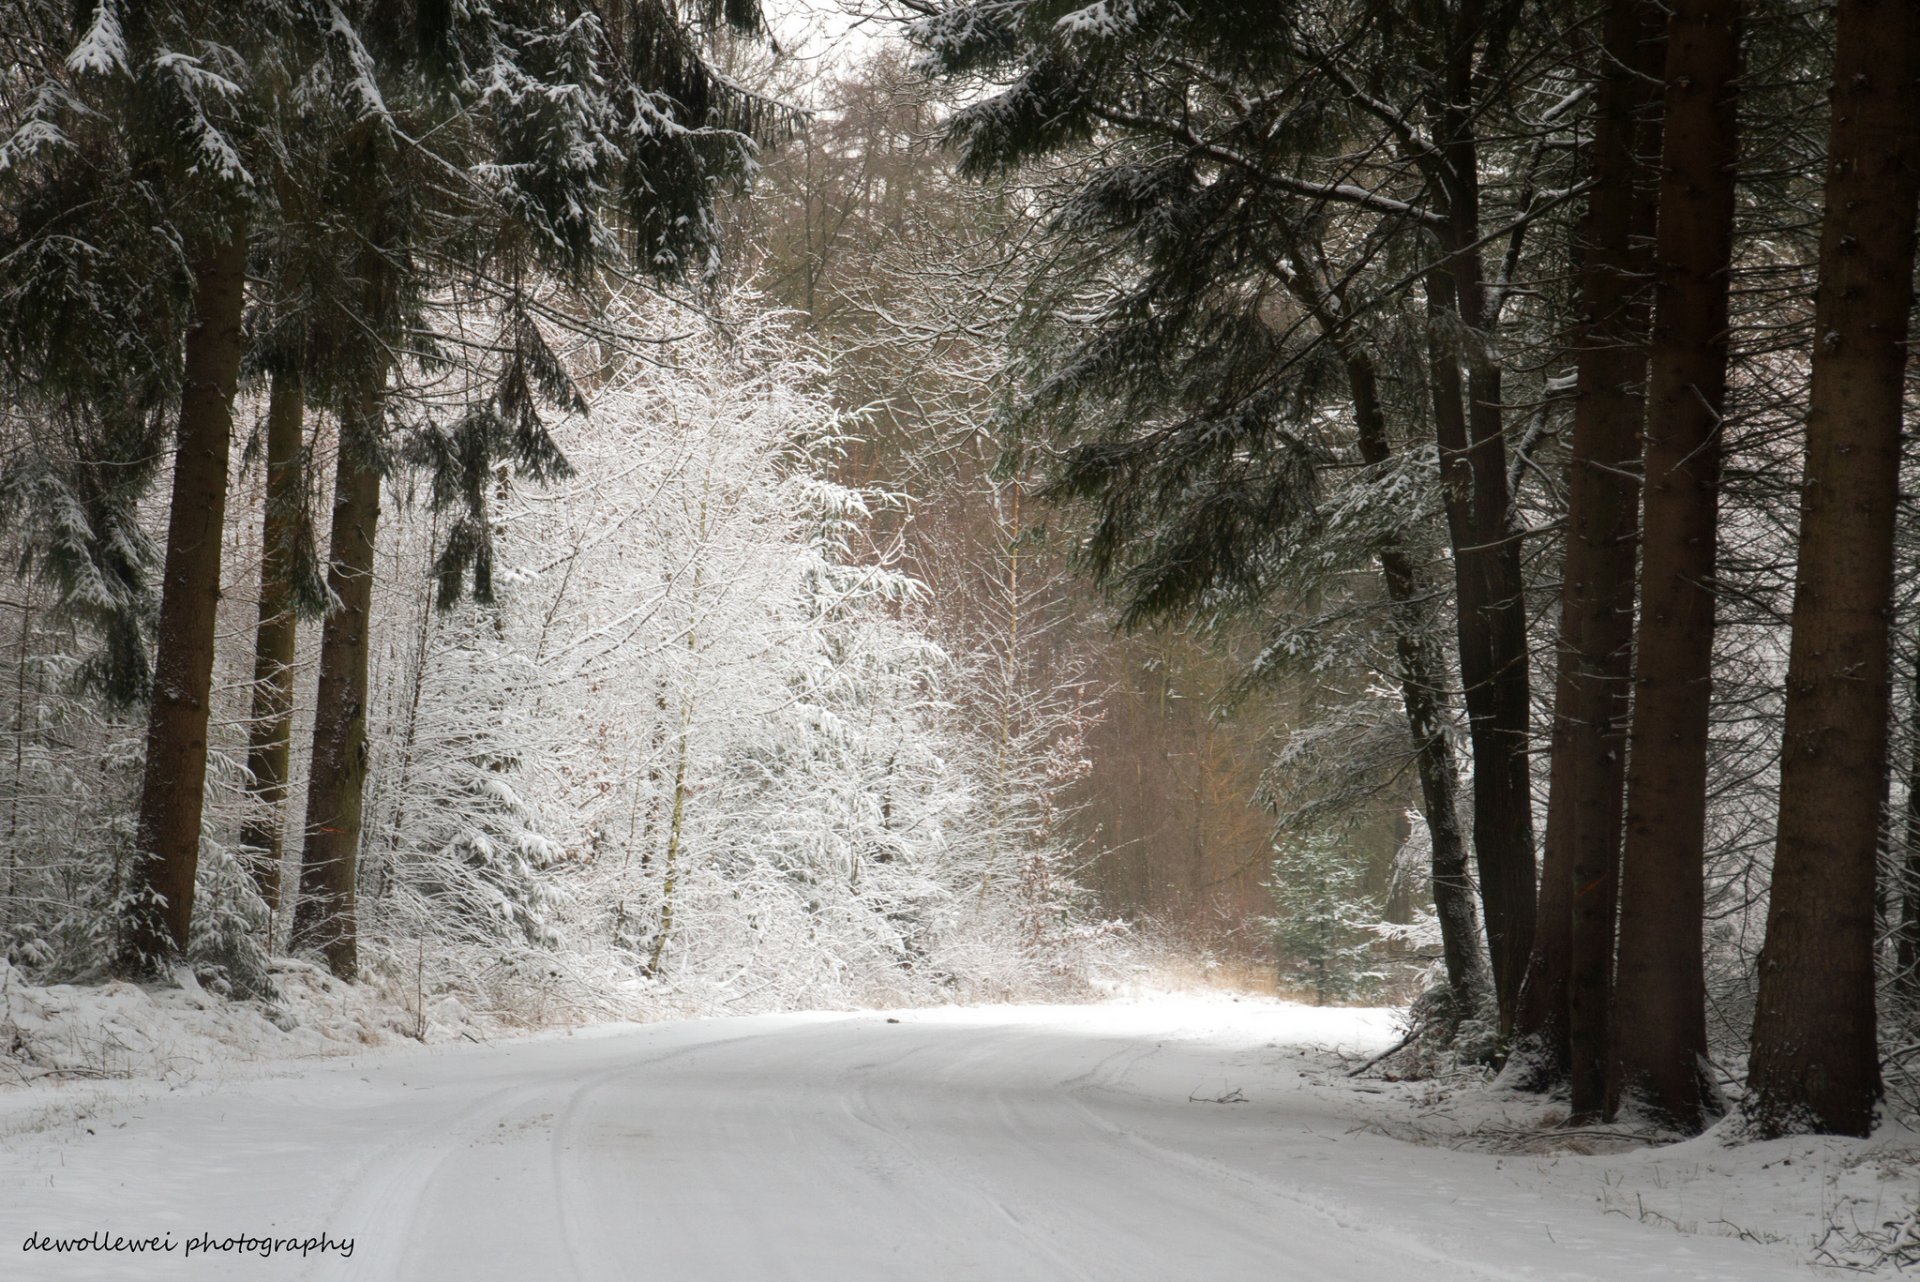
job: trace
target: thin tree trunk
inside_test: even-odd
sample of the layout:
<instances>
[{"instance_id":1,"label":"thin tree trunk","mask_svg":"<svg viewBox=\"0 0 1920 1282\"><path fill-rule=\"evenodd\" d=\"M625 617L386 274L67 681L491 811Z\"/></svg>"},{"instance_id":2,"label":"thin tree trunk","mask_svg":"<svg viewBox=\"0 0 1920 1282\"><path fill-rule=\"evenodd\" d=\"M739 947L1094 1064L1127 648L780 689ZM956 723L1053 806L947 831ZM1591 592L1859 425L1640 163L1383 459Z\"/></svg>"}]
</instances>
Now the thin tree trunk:
<instances>
[{"instance_id":1,"label":"thin tree trunk","mask_svg":"<svg viewBox=\"0 0 1920 1282\"><path fill-rule=\"evenodd\" d=\"M1417 564L1397 537L1387 536L1377 549L1389 600L1402 697L1407 716L1430 842L1431 888L1442 936L1442 954L1452 1001L1453 1022L1478 1014L1489 994L1489 974L1481 945L1457 800L1458 772L1442 709L1443 673L1429 645L1431 593ZM1376 469L1390 461L1390 447L1372 359L1353 343L1341 344L1354 405L1358 442L1363 460Z\"/></svg>"},{"instance_id":2,"label":"thin tree trunk","mask_svg":"<svg viewBox=\"0 0 1920 1282\"><path fill-rule=\"evenodd\" d=\"M21 857L19 838L21 801L24 789L24 743L27 726L27 678L34 620L34 585L32 579L22 579L22 597L18 603L21 619L16 658L13 734L13 775L6 840L0 847L6 859L6 881L4 893L4 914L0 914L0 929L12 931Z\"/></svg>"},{"instance_id":3,"label":"thin tree trunk","mask_svg":"<svg viewBox=\"0 0 1920 1282\"><path fill-rule=\"evenodd\" d=\"M1642 602L1637 634L1620 909L1620 937L1608 1093L1610 1109L1644 1110L1684 1132L1701 1128L1712 1089L1702 1069L1706 1052L1702 921L1707 763L1722 416L1727 380L1729 266L1732 254L1740 20L1738 0L1676 0L1668 32L1659 225L1655 248L1657 288L1645 431Z\"/></svg>"},{"instance_id":4,"label":"thin tree trunk","mask_svg":"<svg viewBox=\"0 0 1920 1282\"><path fill-rule=\"evenodd\" d=\"M690 745L690 728L694 704L690 693L683 705L673 789L668 839L663 858L662 900L657 928L644 973L650 977L658 976L673 928L678 876L678 867L684 824L687 773Z\"/></svg>"},{"instance_id":5,"label":"thin tree trunk","mask_svg":"<svg viewBox=\"0 0 1920 1282\"><path fill-rule=\"evenodd\" d=\"M329 588L340 604L324 621L298 905L293 926L293 948L321 950L335 976L351 980L357 972L356 882L368 753L366 737L370 615L381 482L377 450L387 367L382 363L370 372L349 420L342 423L330 538Z\"/></svg>"},{"instance_id":6,"label":"thin tree trunk","mask_svg":"<svg viewBox=\"0 0 1920 1282\"><path fill-rule=\"evenodd\" d=\"M1012 500L1011 529L1006 541L1008 573L1009 612L1006 641L1007 649L1001 668L999 723L995 752L995 784L989 831L989 851L979 891L979 904L985 905L999 857L1011 735L1017 655L1020 640L1019 549L1021 534L1020 500L1021 484L1016 477L1010 484ZM1194 878L1203 875L1204 839L1200 837L1203 801L1198 794L1198 774L1196 770L1195 827L1197 847L1192 862Z\"/></svg>"},{"instance_id":7,"label":"thin tree trunk","mask_svg":"<svg viewBox=\"0 0 1920 1282\"><path fill-rule=\"evenodd\" d=\"M1531 950L1535 891L1526 733L1528 703L1524 619L1516 540L1509 527L1504 447L1498 434L1498 407L1469 416L1465 403L1472 388L1461 377L1459 292L1453 274L1436 270L1426 276L1429 310L1429 370L1456 584L1460 664L1474 769L1473 837L1501 1032L1510 1030L1523 967ZM1483 371L1477 380L1478 394L1498 396L1497 380Z\"/></svg>"},{"instance_id":8,"label":"thin tree trunk","mask_svg":"<svg viewBox=\"0 0 1920 1282\"><path fill-rule=\"evenodd\" d=\"M1901 881L1901 917L1895 941L1895 991L1909 1000L1920 997L1920 646L1914 652L1914 679L1910 718L1907 772L1907 796L1904 820L1903 865Z\"/></svg>"},{"instance_id":9,"label":"thin tree trunk","mask_svg":"<svg viewBox=\"0 0 1920 1282\"><path fill-rule=\"evenodd\" d=\"M279 910L293 697L297 621L292 584L293 541L304 496L303 450L304 386L299 371L282 369L273 374L267 419L266 487L247 782L253 811L241 831L240 844L247 852L257 887L271 912Z\"/></svg>"},{"instance_id":10,"label":"thin tree trunk","mask_svg":"<svg viewBox=\"0 0 1920 1282\"><path fill-rule=\"evenodd\" d=\"M1780 813L1745 1108L1748 1121L1763 1135L1805 1130L1866 1136L1881 1092L1876 1036L1873 903L1889 709L1889 646L1903 386L1920 193L1920 6L1909 0L1838 0L1836 53L1798 557L1781 766Z\"/></svg>"},{"instance_id":11,"label":"thin tree trunk","mask_svg":"<svg viewBox=\"0 0 1920 1282\"><path fill-rule=\"evenodd\" d=\"M185 341L184 370L157 642L154 693L150 710L135 849L129 870L133 903L126 920L118 964L123 973L154 973L188 944L204 801L210 692L234 398L242 349L241 326L245 295L246 238L243 226L194 264L194 321Z\"/></svg>"},{"instance_id":12,"label":"thin tree trunk","mask_svg":"<svg viewBox=\"0 0 1920 1282\"><path fill-rule=\"evenodd\" d=\"M1515 1083L1543 1090L1564 1078L1570 1082L1571 1120L1589 1121L1603 1112L1629 703L1639 493L1632 473L1639 461L1645 390L1650 255L1657 191L1649 161L1658 132L1658 76L1663 63L1664 11L1651 0L1613 0L1607 10L1591 166L1594 187L1581 236L1580 319L1575 341L1577 376L1549 796L1538 930L1516 1030Z\"/></svg>"},{"instance_id":13,"label":"thin tree trunk","mask_svg":"<svg viewBox=\"0 0 1920 1282\"><path fill-rule=\"evenodd\" d=\"M1490 347L1494 316L1482 266L1478 146L1474 115L1479 47L1506 18L1488 14L1479 0L1464 0L1450 10L1432 107L1439 160L1437 190L1448 224L1441 238L1445 259L1426 275L1429 312L1429 374L1457 585L1461 669L1474 767L1474 843L1501 1034L1510 1032L1535 927L1535 860L1528 747L1531 714L1526 617L1519 537L1512 520L1504 438L1501 371Z\"/></svg>"},{"instance_id":14,"label":"thin tree trunk","mask_svg":"<svg viewBox=\"0 0 1920 1282\"><path fill-rule=\"evenodd\" d=\"M419 720L436 612L434 601L435 593L431 585L424 585L419 597L419 619L407 681L407 710L391 771L393 793L396 798L392 813L381 826L386 833L390 851L405 831L409 819L407 804L418 742ZM428 536L428 547L436 546L440 524L438 512L431 515ZM380 818L376 805L375 818Z\"/></svg>"},{"instance_id":15,"label":"thin tree trunk","mask_svg":"<svg viewBox=\"0 0 1920 1282\"><path fill-rule=\"evenodd\" d=\"M1442 953L1451 1001L1451 1024L1480 1013L1491 995L1491 977L1481 944L1458 802L1458 768L1444 722L1444 668L1428 644L1432 628L1431 588L1415 559L1398 536L1386 535L1375 546L1387 592L1402 694L1429 833L1431 889L1442 934ZM1292 241L1287 248L1293 267L1272 259L1269 266L1313 317L1342 360L1354 411L1357 443L1363 461L1372 468L1385 467L1393 453L1374 360L1348 324L1353 309L1327 272L1318 246Z\"/></svg>"},{"instance_id":16,"label":"thin tree trunk","mask_svg":"<svg viewBox=\"0 0 1920 1282\"><path fill-rule=\"evenodd\" d=\"M662 901L657 931L644 973L651 977L659 973L673 928L680 853L682 846L692 723L696 707L696 681L698 665L698 607L704 565L696 558L693 577L694 599L688 626L687 645L689 660L686 691L683 695L668 840L663 857ZM710 472L704 484L698 515L698 555L704 555L709 525L709 494L712 480Z\"/></svg>"}]
</instances>

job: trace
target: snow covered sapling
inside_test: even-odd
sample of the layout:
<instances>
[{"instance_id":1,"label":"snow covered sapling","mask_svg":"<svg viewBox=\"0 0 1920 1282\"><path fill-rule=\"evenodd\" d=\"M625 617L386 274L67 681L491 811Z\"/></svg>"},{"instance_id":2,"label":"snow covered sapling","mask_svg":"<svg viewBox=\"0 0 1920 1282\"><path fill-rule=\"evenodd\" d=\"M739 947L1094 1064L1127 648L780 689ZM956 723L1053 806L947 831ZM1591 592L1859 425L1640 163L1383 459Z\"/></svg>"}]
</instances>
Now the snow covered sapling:
<instances>
[{"instance_id":1,"label":"snow covered sapling","mask_svg":"<svg viewBox=\"0 0 1920 1282\"><path fill-rule=\"evenodd\" d=\"M1316 1004L1347 1001L1370 993L1384 976L1373 958L1379 936L1370 926L1380 917L1379 907L1364 890L1365 865L1343 833L1323 829L1281 839L1272 866L1272 887L1276 909L1273 938L1283 979L1313 992Z\"/></svg>"}]
</instances>

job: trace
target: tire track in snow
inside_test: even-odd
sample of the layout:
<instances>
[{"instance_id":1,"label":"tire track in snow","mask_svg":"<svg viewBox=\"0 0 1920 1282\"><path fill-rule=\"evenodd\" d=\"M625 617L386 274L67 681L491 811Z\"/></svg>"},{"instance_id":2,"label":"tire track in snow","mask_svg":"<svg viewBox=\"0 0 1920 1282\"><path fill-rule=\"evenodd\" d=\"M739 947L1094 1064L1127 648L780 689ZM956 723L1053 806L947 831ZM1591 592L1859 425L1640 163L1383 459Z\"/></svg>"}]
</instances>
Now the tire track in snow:
<instances>
[{"instance_id":1,"label":"tire track in snow","mask_svg":"<svg viewBox=\"0 0 1920 1282\"><path fill-rule=\"evenodd\" d=\"M536 1079L500 1087L449 1116L436 1116L410 1128L361 1164L332 1203L324 1222L335 1237L352 1237L358 1244L353 1258L321 1257L302 1275L316 1282L416 1282L448 1264L446 1240L423 1235L438 1202L455 1201L452 1219L460 1220L460 1205L477 1193L459 1173L449 1179L447 1171L502 1129L539 1110L559 1118L548 1146L548 1177L515 1200L515 1214L525 1212L529 1200L543 1200L554 1232L521 1235L556 1251L566 1264L549 1276L591 1279L619 1277L618 1269L606 1270L604 1252L595 1258L595 1270L583 1270L576 1253L586 1235L576 1215L570 1213L565 1161L560 1157L561 1132L595 1090L639 1070L770 1035L767 1030L646 1052L582 1078L541 1073Z\"/></svg>"},{"instance_id":2,"label":"tire track in snow","mask_svg":"<svg viewBox=\"0 0 1920 1282\"><path fill-rule=\"evenodd\" d=\"M280 1230L357 1238L355 1258L52 1259L0 1252L0 1276L25 1282L333 1279L427 1282L1063 1282L1376 1282L1383 1277L1458 1282L1565 1282L1588 1277L1747 1282L1808 1276L1780 1253L1712 1237L1680 1237L1514 1182L1483 1157L1352 1133L1352 1099L1299 1077L1287 1054L1328 1044L1328 1022L1299 1008L1208 1009L1172 1002L1137 1006L908 1012L896 1026L876 1015L790 1016L695 1022L471 1048L392 1052L211 1092L152 1099L71 1137L22 1137L8 1154L19 1173L0 1212L7 1233L73 1227ZM1224 1109L1190 1101L1193 1084L1218 1085L1228 1073L1254 1102Z\"/></svg>"}]
</instances>

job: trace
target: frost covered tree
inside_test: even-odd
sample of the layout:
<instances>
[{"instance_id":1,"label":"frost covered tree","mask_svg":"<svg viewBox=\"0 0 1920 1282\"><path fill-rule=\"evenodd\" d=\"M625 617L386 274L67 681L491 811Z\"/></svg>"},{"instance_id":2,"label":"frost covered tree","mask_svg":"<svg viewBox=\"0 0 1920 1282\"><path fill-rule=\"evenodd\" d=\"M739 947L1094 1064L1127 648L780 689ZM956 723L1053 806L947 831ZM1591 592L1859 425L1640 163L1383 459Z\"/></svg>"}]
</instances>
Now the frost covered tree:
<instances>
[{"instance_id":1,"label":"frost covered tree","mask_svg":"<svg viewBox=\"0 0 1920 1282\"><path fill-rule=\"evenodd\" d=\"M424 601L382 613L372 679L367 861L361 877L364 937L373 965L507 1009L647 999L735 1009L1009 991L1070 982L1087 936L1057 832L1043 822L1072 777L1017 761L995 772L997 743L956 706L966 669L928 635L926 591L886 556L876 520L899 496L849 488L834 478L850 425L821 387L822 367L782 336L779 317L755 316L749 295L725 334L685 334L659 356L605 366L595 342L580 353L598 372L588 411L553 426L576 470L536 485L509 466L489 489L493 599L439 614ZM419 567L444 543L445 513L401 511L393 555ZM614 299L607 320L634 337L684 325L668 308Z\"/></svg>"},{"instance_id":2,"label":"frost covered tree","mask_svg":"<svg viewBox=\"0 0 1920 1282\"><path fill-rule=\"evenodd\" d=\"M437 568L447 602L456 600L468 575L482 601L491 590L485 498L496 460L512 460L532 479L565 466L541 421L540 402L577 406L578 398L529 313L528 277L543 271L576 283L603 269L679 279L709 271L718 231L710 209L718 185L743 173L753 133L764 129L770 112L714 74L700 57L698 29L671 5L626 4L574 14L528 3L462 14L427 5L409 19L372 11L350 59L363 110L329 164L363 240L350 272L363 327L343 347L352 375L343 380L328 587L338 604L325 626L295 943L324 950L337 974L356 970L354 903L366 774L367 641L382 479L391 467L389 379L404 371L408 332L419 333L424 296L451 275L482 273L502 300L485 377L466 410L423 430L415 450L432 470L435 506L462 511L451 523ZM752 28L759 20L755 6L737 3L700 8L700 21Z\"/></svg>"},{"instance_id":3,"label":"frost covered tree","mask_svg":"<svg viewBox=\"0 0 1920 1282\"><path fill-rule=\"evenodd\" d=\"M208 688L233 401L248 341L242 325L249 260L276 289L258 334L271 349L255 367L285 380L285 420L307 399L333 416L340 432L317 759L308 790L312 858L295 934L350 973L352 859L358 839L366 609L382 477L391 464L388 382L395 370L464 359L462 347L431 344L421 302L449 279L488 281L505 316L492 384L447 432L469 473L498 453L531 468L542 449L534 401L566 396L525 309L533 277L550 272L577 285L602 267L672 278L707 274L718 239L711 206L719 184L744 174L752 142L776 113L707 68L700 45L715 29L758 25L751 3L482 7L292 4L125 6L106 0L86 9L75 42L40 68L44 81L5 143L11 271L21 273L9 335L17 375L58 394L63 354L79 334L109 334L119 367L67 379L94 399L74 410L125 432L175 402L172 521L162 582L146 782L126 904L128 966L155 967L187 942L206 777ZM484 566L471 519L448 545L452 578ZM259 666L264 676L285 669L282 644L269 635ZM275 773L276 728L254 754L264 776ZM279 725L284 690L261 707L265 725ZM271 830L251 840L272 856ZM456 476L438 483L472 498Z\"/></svg>"}]
</instances>

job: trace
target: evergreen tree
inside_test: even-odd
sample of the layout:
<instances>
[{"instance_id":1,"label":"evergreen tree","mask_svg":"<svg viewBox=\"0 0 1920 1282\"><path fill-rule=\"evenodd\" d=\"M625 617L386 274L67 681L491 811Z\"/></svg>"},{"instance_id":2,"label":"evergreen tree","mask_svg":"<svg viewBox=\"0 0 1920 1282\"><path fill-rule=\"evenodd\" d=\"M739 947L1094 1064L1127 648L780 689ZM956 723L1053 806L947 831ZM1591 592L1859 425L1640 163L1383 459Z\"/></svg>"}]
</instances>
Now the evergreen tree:
<instances>
[{"instance_id":1,"label":"evergreen tree","mask_svg":"<svg viewBox=\"0 0 1920 1282\"><path fill-rule=\"evenodd\" d=\"M1884 808L1890 693L1889 622L1893 613L1894 533L1920 181L1920 7L1853 1L1839 4L1807 433L1780 788L1779 825L1744 1117L1761 1136L1805 1130L1865 1136L1871 1131L1881 1089L1875 994L1875 873Z\"/></svg>"},{"instance_id":2,"label":"evergreen tree","mask_svg":"<svg viewBox=\"0 0 1920 1282\"><path fill-rule=\"evenodd\" d=\"M1620 936L1607 1091L1609 1109L1642 1109L1689 1133L1700 1128L1713 1102L1714 1084L1705 1077L1706 1040L1703 924L1709 717L1713 654L1720 476L1728 374L1730 270L1733 250L1742 5L1687 0L1675 6L1668 28L1658 229L1654 250L1656 281L1645 426L1641 606L1636 637L1621 885Z\"/></svg>"},{"instance_id":3,"label":"evergreen tree","mask_svg":"<svg viewBox=\"0 0 1920 1282\"><path fill-rule=\"evenodd\" d=\"M1138 620L1189 608L1212 593L1246 592L1295 543L1326 461L1315 449L1337 351L1363 352L1396 327L1383 316L1423 291L1429 320L1394 344L1401 406L1435 435L1452 552L1460 664L1474 757L1473 835L1499 1009L1509 1019L1531 942L1534 899L1525 592L1505 437L1503 371L1493 353L1528 228L1545 210L1539 161L1481 149L1483 131L1531 139L1561 126L1514 118L1514 85L1547 76L1518 6L1424 5L1404 16L1371 6L1272 6L1222 3L1064 9L1047 3L949 5L913 27L929 66L958 81L1000 87L957 111L950 131L963 170L984 175L1047 157L1073 156L1063 178L1044 186L1054 239L1030 300L1021 424L1057 433L1060 460L1050 493L1088 501L1095 511L1089 558ZM1281 300L1302 279L1328 303L1329 326ZM1503 259L1492 263L1486 225L1508 225Z\"/></svg>"},{"instance_id":4,"label":"evergreen tree","mask_svg":"<svg viewBox=\"0 0 1920 1282\"><path fill-rule=\"evenodd\" d=\"M1573 436L1567 483L1567 539L1563 565L1549 793L1537 931L1504 1080L1543 1090L1572 1075L1572 1114L1591 1118L1604 1108L1606 1021L1610 1006L1631 668L1639 494L1635 478L1644 405L1651 241L1657 194L1650 160L1659 138L1657 93L1666 23L1657 5L1634 0L1605 4L1590 166L1592 186L1579 239L1580 290Z\"/></svg>"},{"instance_id":5,"label":"evergreen tree","mask_svg":"<svg viewBox=\"0 0 1920 1282\"><path fill-rule=\"evenodd\" d=\"M17 329L27 339L23 373L64 381L60 366L71 359L48 340L77 338L87 320L118 322L102 334L109 346L137 353L116 390L140 392L136 404L175 403L174 463L139 821L128 866L120 965L131 972L155 969L187 946L202 825L208 710L233 401L241 357L248 227L273 162L256 106L282 56L298 54L301 11L276 5L217 6L184 2L123 8L112 0L90 7L79 40L46 82L0 158L14 185L8 204L17 235L53 273L18 304ZM149 237L160 239L166 271L156 285L108 302L97 292L103 276L148 275L137 259ZM148 228L127 239L120 218L104 208L125 202ZM120 408L107 421L129 422Z\"/></svg>"},{"instance_id":6,"label":"evergreen tree","mask_svg":"<svg viewBox=\"0 0 1920 1282\"><path fill-rule=\"evenodd\" d=\"M1366 994L1380 976L1369 964L1375 938L1364 926L1379 914L1363 893L1360 866L1337 833L1310 833L1282 843L1272 865L1272 883L1277 911L1273 938L1283 980L1312 992L1316 1005L1349 1001Z\"/></svg>"},{"instance_id":7,"label":"evergreen tree","mask_svg":"<svg viewBox=\"0 0 1920 1282\"><path fill-rule=\"evenodd\" d=\"M312 535L307 513L304 383L298 369L285 369L273 374L266 421L266 478L254 673L246 783L255 806L239 838L261 898L271 913L279 907L281 866L284 852L284 803L287 795L294 700L294 663L300 602L296 594L302 578L312 581Z\"/></svg>"}]
</instances>

